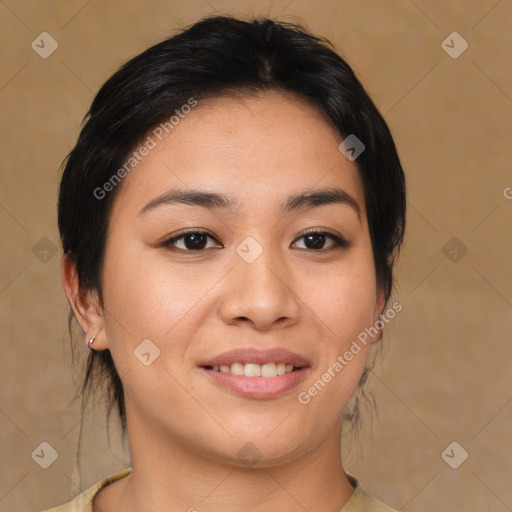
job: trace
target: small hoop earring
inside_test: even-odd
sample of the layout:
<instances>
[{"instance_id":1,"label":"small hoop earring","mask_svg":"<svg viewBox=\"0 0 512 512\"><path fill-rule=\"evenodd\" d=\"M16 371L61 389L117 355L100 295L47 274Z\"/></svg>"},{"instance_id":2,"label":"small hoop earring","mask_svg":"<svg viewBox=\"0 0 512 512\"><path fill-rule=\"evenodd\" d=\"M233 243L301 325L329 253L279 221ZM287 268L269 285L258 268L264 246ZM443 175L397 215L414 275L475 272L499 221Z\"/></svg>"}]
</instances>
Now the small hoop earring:
<instances>
[{"instance_id":1,"label":"small hoop earring","mask_svg":"<svg viewBox=\"0 0 512 512\"><path fill-rule=\"evenodd\" d=\"M92 345L95 339L95 336L94 336L89 340L88 345L88 346L90 350L95 350L92 347Z\"/></svg>"}]
</instances>

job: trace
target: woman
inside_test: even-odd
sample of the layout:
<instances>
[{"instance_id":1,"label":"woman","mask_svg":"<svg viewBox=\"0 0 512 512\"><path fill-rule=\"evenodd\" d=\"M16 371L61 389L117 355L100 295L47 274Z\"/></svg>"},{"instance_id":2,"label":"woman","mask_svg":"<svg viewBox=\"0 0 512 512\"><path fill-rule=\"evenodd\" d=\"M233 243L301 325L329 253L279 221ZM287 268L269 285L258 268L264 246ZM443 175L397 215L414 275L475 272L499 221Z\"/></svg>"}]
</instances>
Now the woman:
<instances>
[{"instance_id":1,"label":"woman","mask_svg":"<svg viewBox=\"0 0 512 512\"><path fill-rule=\"evenodd\" d=\"M389 128L346 62L324 41L295 26L264 19L245 21L223 16L207 18L130 60L103 85L93 102L76 145L68 157L60 185L58 220L63 248L62 277L66 297L91 349L83 389L84 395L101 375L128 434L131 468L103 480L55 511L271 511L391 511L344 471L341 456L342 423L357 421L358 401L389 311L399 310L387 306L393 283L393 265L401 245L405 226L405 179Z\"/></svg>"}]
</instances>

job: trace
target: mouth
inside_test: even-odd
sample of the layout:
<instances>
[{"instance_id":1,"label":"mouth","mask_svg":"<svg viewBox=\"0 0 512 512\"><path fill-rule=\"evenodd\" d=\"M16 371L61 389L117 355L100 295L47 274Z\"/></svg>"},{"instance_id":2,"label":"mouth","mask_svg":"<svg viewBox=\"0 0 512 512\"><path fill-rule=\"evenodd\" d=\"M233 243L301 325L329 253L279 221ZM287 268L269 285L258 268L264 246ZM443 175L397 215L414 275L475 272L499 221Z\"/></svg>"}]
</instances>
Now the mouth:
<instances>
[{"instance_id":1,"label":"mouth","mask_svg":"<svg viewBox=\"0 0 512 512\"><path fill-rule=\"evenodd\" d=\"M213 384L230 393L249 398L274 398L283 395L300 384L307 375L310 365L309 361L302 356L283 349L264 350L240 349L222 354L200 365L200 368Z\"/></svg>"},{"instance_id":2,"label":"mouth","mask_svg":"<svg viewBox=\"0 0 512 512\"><path fill-rule=\"evenodd\" d=\"M205 369L217 372L228 373L234 375L249 377L254 377L273 378L302 369L292 364L270 362L262 365L255 363L235 363L228 365L204 366Z\"/></svg>"}]
</instances>

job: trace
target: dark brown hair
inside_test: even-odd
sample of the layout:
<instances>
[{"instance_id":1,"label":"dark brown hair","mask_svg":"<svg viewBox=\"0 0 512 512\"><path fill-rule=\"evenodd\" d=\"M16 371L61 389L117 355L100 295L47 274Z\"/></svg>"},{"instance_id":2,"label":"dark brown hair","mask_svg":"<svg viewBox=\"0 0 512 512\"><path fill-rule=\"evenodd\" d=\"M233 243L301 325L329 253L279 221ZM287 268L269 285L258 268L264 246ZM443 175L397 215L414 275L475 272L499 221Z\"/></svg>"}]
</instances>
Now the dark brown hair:
<instances>
[{"instance_id":1,"label":"dark brown hair","mask_svg":"<svg viewBox=\"0 0 512 512\"><path fill-rule=\"evenodd\" d=\"M312 104L345 137L354 133L366 147L356 161L363 182L369 229L378 284L385 290L387 303L393 286L393 263L402 243L405 228L406 194L404 173L388 126L350 67L327 40L314 36L301 26L262 18L245 21L228 16L213 16L205 18L129 60L101 87L84 119L84 123L76 144L66 159L59 192L58 223L63 250L76 264L80 286L86 290L96 290L103 309L101 280L109 215L119 187L99 199L94 192L111 178L125 163L129 155L152 129L171 116L191 98L201 101L210 97L228 96L235 93L250 94L272 90L292 92ZM89 353L80 391L83 413L91 391L98 387L107 394L107 419L116 404L125 434L126 422L123 386L108 349ZM359 396L355 392L355 398L344 416L353 421L357 420ZM369 363L361 379L358 391L364 396L362 386L371 367ZM69 329L72 337L73 311L69 314Z\"/></svg>"}]
</instances>

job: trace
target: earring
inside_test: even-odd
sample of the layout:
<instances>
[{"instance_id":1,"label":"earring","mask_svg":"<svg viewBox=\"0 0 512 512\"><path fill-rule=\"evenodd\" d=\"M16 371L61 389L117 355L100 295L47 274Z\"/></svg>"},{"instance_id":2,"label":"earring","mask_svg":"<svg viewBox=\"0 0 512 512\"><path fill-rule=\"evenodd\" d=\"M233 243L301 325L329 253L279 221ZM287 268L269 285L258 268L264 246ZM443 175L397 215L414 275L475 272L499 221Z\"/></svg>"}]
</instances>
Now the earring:
<instances>
[{"instance_id":1,"label":"earring","mask_svg":"<svg viewBox=\"0 0 512 512\"><path fill-rule=\"evenodd\" d=\"M92 345L95 339L95 336L94 336L89 340L88 345L89 349L94 350L92 347Z\"/></svg>"}]
</instances>

